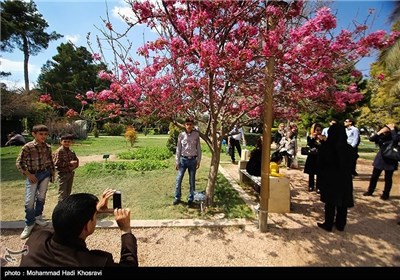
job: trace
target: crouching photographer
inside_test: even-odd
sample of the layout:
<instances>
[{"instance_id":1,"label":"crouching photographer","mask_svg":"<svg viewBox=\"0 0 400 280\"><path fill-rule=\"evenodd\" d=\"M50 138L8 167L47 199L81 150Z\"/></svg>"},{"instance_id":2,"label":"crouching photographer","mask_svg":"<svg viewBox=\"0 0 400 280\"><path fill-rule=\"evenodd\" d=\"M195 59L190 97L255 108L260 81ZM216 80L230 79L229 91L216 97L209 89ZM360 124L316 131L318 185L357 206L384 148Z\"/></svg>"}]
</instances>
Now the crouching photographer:
<instances>
[{"instance_id":1,"label":"crouching photographer","mask_svg":"<svg viewBox=\"0 0 400 280\"><path fill-rule=\"evenodd\" d=\"M119 266L127 266L138 267L137 246L137 241L135 236L131 233L130 218L130 209L125 209L117 208L113 211L115 219L121 231L121 256L119 264L114 262L112 254L108 252L100 250L89 250L86 245L85 240L89 236L95 231L97 213L110 213L112 210L107 207L109 198L114 194L115 190L110 189L106 189L99 200L94 194L82 193L73 194L57 204L52 215L52 222L54 230L50 228L46 228L38 230L32 233L26 244L29 249L28 254L22 256L20 266L33 267L96 267Z\"/></svg>"}]
</instances>

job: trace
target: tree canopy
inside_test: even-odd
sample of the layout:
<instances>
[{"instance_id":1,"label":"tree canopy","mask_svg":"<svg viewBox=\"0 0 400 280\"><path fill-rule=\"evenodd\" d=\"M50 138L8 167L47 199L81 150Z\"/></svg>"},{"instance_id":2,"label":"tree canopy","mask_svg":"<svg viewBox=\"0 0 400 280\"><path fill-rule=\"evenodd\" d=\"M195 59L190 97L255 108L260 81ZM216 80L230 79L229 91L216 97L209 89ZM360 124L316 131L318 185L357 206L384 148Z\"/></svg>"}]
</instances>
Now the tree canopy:
<instances>
[{"instance_id":1,"label":"tree canopy","mask_svg":"<svg viewBox=\"0 0 400 280\"><path fill-rule=\"evenodd\" d=\"M122 62L114 73L100 72L100 77L111 82L110 88L99 92L89 91L86 95L87 99L109 101L113 113L123 114L134 109L139 116L152 114L164 119L170 119L177 123L185 116L191 115L204 124L200 135L210 148L212 155L211 165L207 187L207 197L211 202L218 169L221 140L236 122L241 125L260 119L264 110L263 101L266 88L265 66L273 59L274 63L273 79L274 83L273 106L275 116L285 116L292 119L297 117L300 111L316 102L342 110L348 105L363 99L356 85L350 84L343 88L337 87L335 75L351 74L356 77L362 74L354 70L355 63L372 50L386 47L397 34L388 39L383 31L366 34L367 26L359 25L353 30L343 30L336 32L336 18L326 6L306 13L302 1L285 2L281 1L138 1L128 0L137 19L126 19L129 29L138 24L145 25L159 34L159 38L138 49L138 54L143 57L144 64L134 60L128 53L119 53L117 49L113 49ZM103 33L114 47L125 32L117 33L110 22L104 22L110 33Z\"/></svg>"},{"instance_id":2,"label":"tree canopy","mask_svg":"<svg viewBox=\"0 0 400 280\"><path fill-rule=\"evenodd\" d=\"M64 108L64 113L71 109L79 112L82 107L81 101L76 98L76 94L82 94L90 90L100 90L110 85L108 82L98 79L97 74L100 69L106 69L103 64L98 65L94 63L91 53L84 47L76 47L71 43L62 43L57 48L57 54L42 67L41 72L38 78L38 84L40 91L48 95L58 106L60 110Z\"/></svg>"},{"instance_id":3,"label":"tree canopy","mask_svg":"<svg viewBox=\"0 0 400 280\"><path fill-rule=\"evenodd\" d=\"M43 49L47 49L50 41L59 39L63 36L55 32L47 33L45 30L49 25L43 17L38 11L36 5L33 1L28 2L19 0L6 0L1 2L1 34L0 51L12 52L16 47L24 53L24 70L25 90L29 90L28 62L30 55L36 55Z\"/></svg>"}]
</instances>

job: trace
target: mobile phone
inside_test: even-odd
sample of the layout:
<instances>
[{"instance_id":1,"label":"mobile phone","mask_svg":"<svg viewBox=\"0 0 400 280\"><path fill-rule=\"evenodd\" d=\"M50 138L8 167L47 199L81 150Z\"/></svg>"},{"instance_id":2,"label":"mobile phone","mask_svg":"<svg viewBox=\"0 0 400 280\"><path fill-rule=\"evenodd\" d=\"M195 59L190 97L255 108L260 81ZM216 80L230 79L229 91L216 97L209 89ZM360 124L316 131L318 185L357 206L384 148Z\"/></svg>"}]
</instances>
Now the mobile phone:
<instances>
[{"instance_id":1,"label":"mobile phone","mask_svg":"<svg viewBox=\"0 0 400 280\"><path fill-rule=\"evenodd\" d=\"M115 191L113 195L113 209L119 208L123 208L122 207L121 192L119 191Z\"/></svg>"}]
</instances>

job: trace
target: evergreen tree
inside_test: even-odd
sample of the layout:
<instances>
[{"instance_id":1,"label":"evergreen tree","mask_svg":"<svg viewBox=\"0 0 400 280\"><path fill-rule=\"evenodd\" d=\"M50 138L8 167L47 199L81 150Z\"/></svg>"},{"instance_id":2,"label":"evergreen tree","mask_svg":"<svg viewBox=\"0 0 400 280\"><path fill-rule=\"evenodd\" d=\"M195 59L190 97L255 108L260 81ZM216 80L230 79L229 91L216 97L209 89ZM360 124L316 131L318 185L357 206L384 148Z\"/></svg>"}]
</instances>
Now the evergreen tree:
<instances>
[{"instance_id":1,"label":"evergreen tree","mask_svg":"<svg viewBox=\"0 0 400 280\"><path fill-rule=\"evenodd\" d=\"M29 85L28 64L30 55L36 55L43 49L47 49L50 41L59 39L63 36L53 31L51 34L44 31L49 26L37 9L36 5L33 1L27 2L19 0L6 0L1 3L1 38L0 49L1 51L12 52L16 46L24 55L24 72L25 90L29 92Z\"/></svg>"},{"instance_id":2,"label":"evergreen tree","mask_svg":"<svg viewBox=\"0 0 400 280\"><path fill-rule=\"evenodd\" d=\"M59 104L62 108L71 109L79 112L81 108L81 103L76 97L77 94L81 94L91 90L100 90L110 83L101 81L97 78L98 71L105 68L104 64L98 65L94 64L92 56L88 50L84 47L76 47L71 43L62 43L57 49L58 53L42 67L41 72L38 78L38 84L39 88L42 92L50 95L55 103Z\"/></svg>"}]
</instances>

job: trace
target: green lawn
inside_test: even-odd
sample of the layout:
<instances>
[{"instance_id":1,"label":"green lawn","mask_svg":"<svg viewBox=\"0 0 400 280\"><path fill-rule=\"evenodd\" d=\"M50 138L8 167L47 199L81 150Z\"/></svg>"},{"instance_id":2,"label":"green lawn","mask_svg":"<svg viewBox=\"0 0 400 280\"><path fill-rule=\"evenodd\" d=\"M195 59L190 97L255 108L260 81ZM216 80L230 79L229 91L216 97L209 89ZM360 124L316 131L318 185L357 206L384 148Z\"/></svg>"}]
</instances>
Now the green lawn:
<instances>
[{"instance_id":1,"label":"green lawn","mask_svg":"<svg viewBox=\"0 0 400 280\"><path fill-rule=\"evenodd\" d=\"M254 218L252 211L240 198L223 176L219 174L215 195L215 205L205 215L201 215L199 208L187 209L185 203L174 207L172 203L174 193L176 173L174 156L172 155L167 161L167 168L148 171L120 170L107 170L105 160L95 171L83 166L79 167L76 172L73 189L73 193L80 192L87 192L99 195L106 187L121 190L123 206L131 209L131 219L172 219L201 217L205 218L217 213L223 213L228 218ZM1 159L1 220L23 220L24 216L23 202L24 198L24 179L17 170L15 166L15 160L21 147L3 147L0 149ZM165 147L168 136L164 135L150 136L139 135L138 140L132 149L122 136L111 137L107 136L102 136L98 138L91 137L83 141L76 141L72 147L79 157L92 155L115 154L145 147ZM206 145L202 145L204 156L196 177L196 190L203 191L206 187L210 161L210 153ZM49 218L57 200L57 188L56 184L49 184L44 214ZM188 190L188 174L185 175L182 187L182 200L186 201ZM225 153L221 154L222 161L228 161L229 157ZM53 152L58 146L53 144L52 148Z\"/></svg>"}]
</instances>

